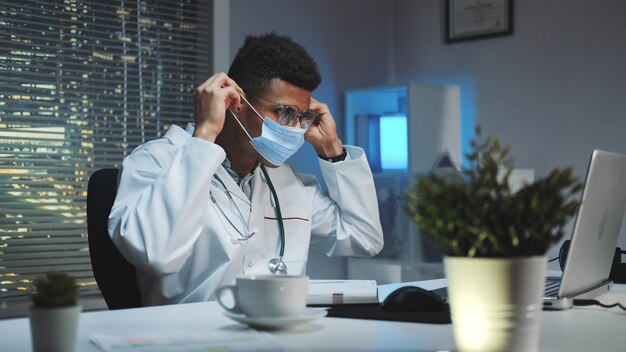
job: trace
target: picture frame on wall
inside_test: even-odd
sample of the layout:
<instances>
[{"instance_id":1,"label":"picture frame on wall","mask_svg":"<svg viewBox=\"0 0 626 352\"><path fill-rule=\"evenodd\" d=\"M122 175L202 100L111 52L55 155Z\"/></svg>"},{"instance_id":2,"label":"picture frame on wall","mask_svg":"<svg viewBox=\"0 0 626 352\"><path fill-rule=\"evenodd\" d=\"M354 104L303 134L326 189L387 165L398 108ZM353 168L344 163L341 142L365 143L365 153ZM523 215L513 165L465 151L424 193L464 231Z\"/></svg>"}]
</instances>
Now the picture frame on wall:
<instances>
[{"instance_id":1,"label":"picture frame on wall","mask_svg":"<svg viewBox=\"0 0 626 352\"><path fill-rule=\"evenodd\" d=\"M452 43L498 36L512 35L513 31L513 0L445 0L445 43Z\"/></svg>"}]
</instances>

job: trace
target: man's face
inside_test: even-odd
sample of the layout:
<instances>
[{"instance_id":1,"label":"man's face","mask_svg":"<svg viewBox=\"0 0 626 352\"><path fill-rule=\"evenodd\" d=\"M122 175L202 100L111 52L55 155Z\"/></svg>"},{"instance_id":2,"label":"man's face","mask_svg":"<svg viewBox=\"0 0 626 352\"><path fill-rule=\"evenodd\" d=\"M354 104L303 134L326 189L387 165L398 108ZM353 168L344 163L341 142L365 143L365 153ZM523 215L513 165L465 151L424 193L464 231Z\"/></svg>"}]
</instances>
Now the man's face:
<instances>
[{"instance_id":1,"label":"man's face","mask_svg":"<svg viewBox=\"0 0 626 352\"><path fill-rule=\"evenodd\" d=\"M254 102L251 102L260 115L271 119L279 123L279 110L285 106L290 106L296 108L300 111L308 110L311 99L311 92L275 78L270 83L266 92L263 96L257 97ZM262 120L245 102L242 106L242 113L246 115L244 125L252 138L261 135L262 127ZM246 140L245 142L247 154L254 154L258 160L262 161L265 166L273 166L265 161L252 146L244 133ZM294 126L299 128L299 120Z\"/></svg>"},{"instance_id":2,"label":"man's face","mask_svg":"<svg viewBox=\"0 0 626 352\"><path fill-rule=\"evenodd\" d=\"M309 108L311 97L311 92L297 87L279 79L273 79L269 84L268 89L264 95L259 97L253 104L255 108L263 117L268 117L279 123L283 124L283 121L279 121L279 110L283 107L289 107L293 108L297 111L303 111Z\"/></svg>"}]
</instances>

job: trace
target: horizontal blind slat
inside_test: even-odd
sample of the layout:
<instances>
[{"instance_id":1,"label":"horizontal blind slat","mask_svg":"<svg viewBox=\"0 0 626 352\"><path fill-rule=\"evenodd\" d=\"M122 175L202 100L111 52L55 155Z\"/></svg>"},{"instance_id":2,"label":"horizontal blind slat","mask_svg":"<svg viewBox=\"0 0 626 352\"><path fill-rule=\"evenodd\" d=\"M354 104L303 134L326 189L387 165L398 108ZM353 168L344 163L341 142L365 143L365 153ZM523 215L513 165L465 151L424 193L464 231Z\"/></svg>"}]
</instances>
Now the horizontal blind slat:
<instances>
[{"instance_id":1,"label":"horizontal blind slat","mask_svg":"<svg viewBox=\"0 0 626 352\"><path fill-rule=\"evenodd\" d=\"M82 263L51 263L51 265L43 271L40 266L27 266L11 268L1 267L0 265L0 278L12 280L32 279L38 276L43 272L56 271L71 272L78 272L91 271L91 267L90 263Z\"/></svg>"}]
</instances>

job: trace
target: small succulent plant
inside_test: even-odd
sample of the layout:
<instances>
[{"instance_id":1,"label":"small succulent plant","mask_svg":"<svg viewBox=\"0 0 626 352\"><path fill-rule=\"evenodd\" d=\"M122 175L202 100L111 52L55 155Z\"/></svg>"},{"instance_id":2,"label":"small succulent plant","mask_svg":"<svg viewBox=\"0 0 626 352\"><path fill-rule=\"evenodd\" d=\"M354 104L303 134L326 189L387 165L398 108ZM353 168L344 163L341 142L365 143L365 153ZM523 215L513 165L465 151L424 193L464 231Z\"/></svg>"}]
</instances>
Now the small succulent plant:
<instances>
[{"instance_id":1,"label":"small succulent plant","mask_svg":"<svg viewBox=\"0 0 626 352\"><path fill-rule=\"evenodd\" d=\"M35 291L31 298L33 305L40 308L54 308L72 306L77 304L79 298L78 287L74 278L62 272L50 272L35 279L34 284Z\"/></svg>"}]
</instances>

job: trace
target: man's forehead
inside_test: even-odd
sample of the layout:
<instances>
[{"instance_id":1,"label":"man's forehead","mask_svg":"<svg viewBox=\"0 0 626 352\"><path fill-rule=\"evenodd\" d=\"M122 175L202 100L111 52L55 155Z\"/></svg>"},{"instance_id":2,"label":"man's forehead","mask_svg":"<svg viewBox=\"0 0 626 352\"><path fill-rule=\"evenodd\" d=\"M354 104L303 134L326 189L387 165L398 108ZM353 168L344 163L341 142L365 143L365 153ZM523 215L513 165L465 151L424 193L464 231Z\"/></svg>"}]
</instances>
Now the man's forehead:
<instances>
[{"instance_id":1,"label":"man's forehead","mask_svg":"<svg viewBox=\"0 0 626 352\"><path fill-rule=\"evenodd\" d=\"M305 109L309 107L311 96L311 92L296 86L278 78L274 78L269 83L265 92L262 97L262 98L278 104L291 105L297 106L302 109Z\"/></svg>"}]
</instances>

